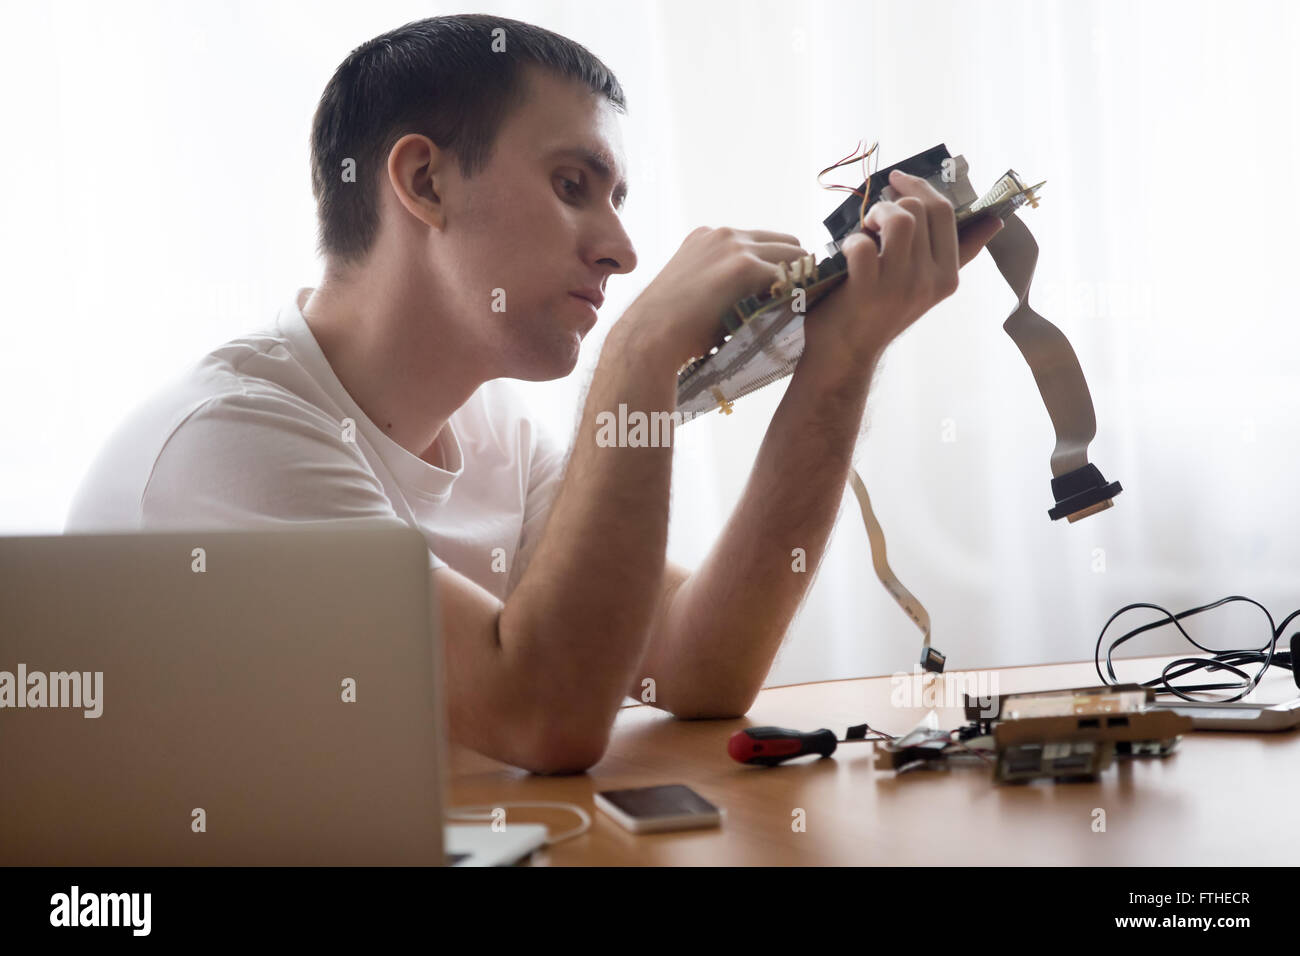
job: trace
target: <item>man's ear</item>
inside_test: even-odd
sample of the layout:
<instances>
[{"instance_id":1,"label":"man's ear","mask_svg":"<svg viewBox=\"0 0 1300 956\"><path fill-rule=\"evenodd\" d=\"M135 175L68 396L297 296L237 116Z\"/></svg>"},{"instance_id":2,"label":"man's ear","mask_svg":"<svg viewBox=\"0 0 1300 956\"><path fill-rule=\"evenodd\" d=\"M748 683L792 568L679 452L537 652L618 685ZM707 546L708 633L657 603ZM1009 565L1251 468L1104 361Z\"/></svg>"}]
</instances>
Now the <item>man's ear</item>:
<instances>
[{"instance_id":1,"label":"man's ear","mask_svg":"<svg viewBox=\"0 0 1300 956\"><path fill-rule=\"evenodd\" d=\"M387 168L389 183L397 199L408 212L426 225L439 229L445 226L445 207L441 198L442 182L450 156L427 137L419 134L409 133L400 138L389 151Z\"/></svg>"}]
</instances>

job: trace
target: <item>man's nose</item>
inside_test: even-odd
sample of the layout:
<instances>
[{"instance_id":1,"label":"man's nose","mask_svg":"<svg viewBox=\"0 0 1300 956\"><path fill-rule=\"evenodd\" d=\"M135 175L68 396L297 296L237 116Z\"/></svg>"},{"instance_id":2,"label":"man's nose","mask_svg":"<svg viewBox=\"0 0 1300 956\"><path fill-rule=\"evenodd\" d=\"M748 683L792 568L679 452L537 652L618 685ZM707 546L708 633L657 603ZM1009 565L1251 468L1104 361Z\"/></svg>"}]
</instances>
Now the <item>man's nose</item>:
<instances>
[{"instance_id":1,"label":"man's nose","mask_svg":"<svg viewBox=\"0 0 1300 956\"><path fill-rule=\"evenodd\" d=\"M633 245L620 220L606 240L600 244L597 262L611 274L629 274L636 266L638 259Z\"/></svg>"}]
</instances>

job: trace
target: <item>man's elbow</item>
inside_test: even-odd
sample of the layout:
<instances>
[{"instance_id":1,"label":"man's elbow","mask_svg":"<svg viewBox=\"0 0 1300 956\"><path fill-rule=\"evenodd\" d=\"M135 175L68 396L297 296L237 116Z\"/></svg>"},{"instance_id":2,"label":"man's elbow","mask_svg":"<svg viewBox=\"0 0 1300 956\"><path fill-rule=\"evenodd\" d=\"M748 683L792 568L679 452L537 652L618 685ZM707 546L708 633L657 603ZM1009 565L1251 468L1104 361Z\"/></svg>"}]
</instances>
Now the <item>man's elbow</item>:
<instances>
[{"instance_id":1,"label":"man's elbow","mask_svg":"<svg viewBox=\"0 0 1300 956\"><path fill-rule=\"evenodd\" d=\"M554 775L583 773L601 761L608 747L611 728L575 727L570 724L542 724L540 731L531 735L527 744L512 762L517 766L536 774Z\"/></svg>"}]
</instances>

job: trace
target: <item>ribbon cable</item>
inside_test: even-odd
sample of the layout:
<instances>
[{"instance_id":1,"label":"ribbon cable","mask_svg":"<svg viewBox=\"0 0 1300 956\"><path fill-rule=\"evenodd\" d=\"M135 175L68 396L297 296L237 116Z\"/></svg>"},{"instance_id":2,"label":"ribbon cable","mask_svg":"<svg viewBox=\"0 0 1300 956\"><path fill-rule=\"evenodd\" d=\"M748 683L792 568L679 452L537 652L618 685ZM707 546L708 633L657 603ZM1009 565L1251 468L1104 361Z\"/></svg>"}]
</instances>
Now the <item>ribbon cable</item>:
<instances>
[{"instance_id":1,"label":"ribbon cable","mask_svg":"<svg viewBox=\"0 0 1300 956\"><path fill-rule=\"evenodd\" d=\"M858 471L853 467L850 474L850 483L858 501L869 540L871 557L875 572L884 587L923 634L922 661L928 660L931 655L931 624L928 612L915 597L899 580L890 567L887 560L885 539L880 525L874 514L866 487Z\"/></svg>"},{"instance_id":2,"label":"ribbon cable","mask_svg":"<svg viewBox=\"0 0 1300 956\"><path fill-rule=\"evenodd\" d=\"M1013 212L1004 218L1004 227L986 247L1004 278L1018 298L1018 305L1004 323L1003 328L1019 348L1032 373L1056 432L1056 443L1051 459L1052 477L1058 477L1088 465L1087 448L1096 433L1096 420L1090 393L1076 354L1065 335L1055 325L1029 307L1028 298L1040 248L1028 229Z\"/></svg>"}]
</instances>

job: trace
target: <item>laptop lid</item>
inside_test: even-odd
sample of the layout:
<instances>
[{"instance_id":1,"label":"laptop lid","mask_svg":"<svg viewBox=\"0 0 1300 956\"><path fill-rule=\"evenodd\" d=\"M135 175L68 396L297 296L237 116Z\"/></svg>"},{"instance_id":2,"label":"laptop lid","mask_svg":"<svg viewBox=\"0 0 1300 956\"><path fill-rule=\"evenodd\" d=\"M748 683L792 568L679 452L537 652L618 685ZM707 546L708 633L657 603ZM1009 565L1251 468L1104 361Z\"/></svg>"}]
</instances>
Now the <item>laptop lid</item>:
<instances>
[{"instance_id":1,"label":"laptop lid","mask_svg":"<svg viewBox=\"0 0 1300 956\"><path fill-rule=\"evenodd\" d=\"M0 864L85 865L426 865L443 863L444 703L426 543L415 529L369 520L291 526L286 530L12 537L0 539L0 767Z\"/></svg>"}]
</instances>

